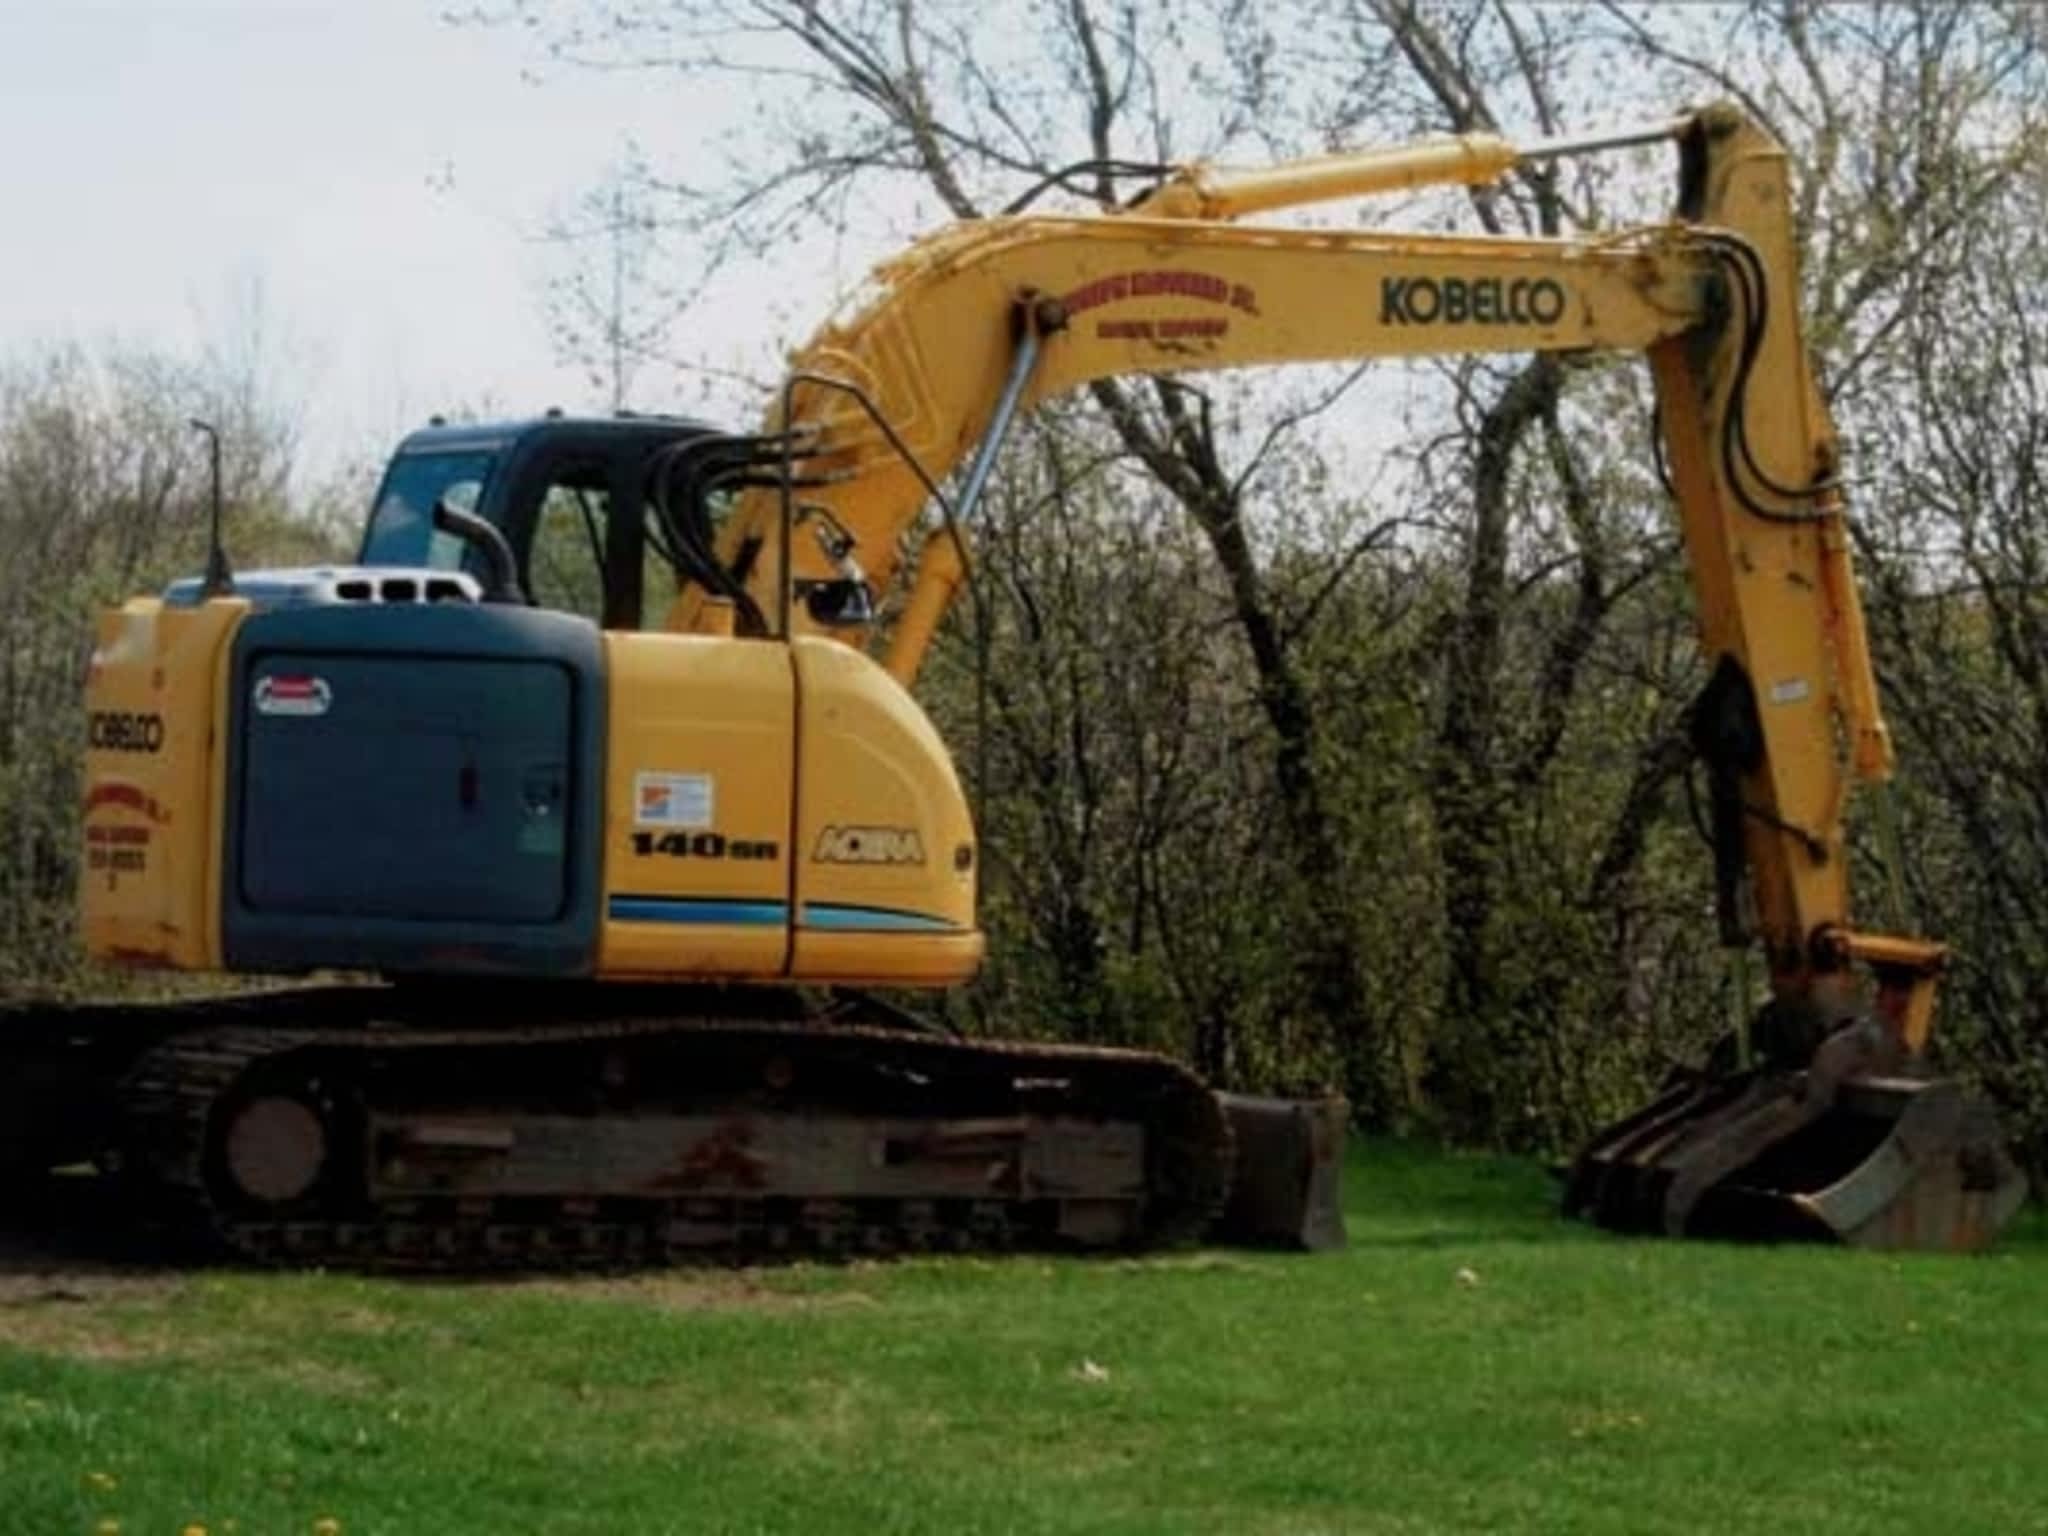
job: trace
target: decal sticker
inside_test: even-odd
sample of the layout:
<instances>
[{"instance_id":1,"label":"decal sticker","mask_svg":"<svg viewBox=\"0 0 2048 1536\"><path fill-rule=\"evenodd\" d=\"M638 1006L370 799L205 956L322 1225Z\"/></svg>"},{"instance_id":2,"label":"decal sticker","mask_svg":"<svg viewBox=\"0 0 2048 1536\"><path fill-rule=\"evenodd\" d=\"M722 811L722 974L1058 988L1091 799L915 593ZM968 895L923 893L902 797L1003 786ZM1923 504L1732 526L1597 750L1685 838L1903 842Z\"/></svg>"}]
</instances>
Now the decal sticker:
<instances>
[{"instance_id":1,"label":"decal sticker","mask_svg":"<svg viewBox=\"0 0 2048 1536\"><path fill-rule=\"evenodd\" d=\"M170 825L171 813L141 786L116 779L93 782L83 803L84 868L104 875L107 890L117 890L123 875L143 876L149 872L151 846L158 828ZM112 820L103 813L112 810L140 815L148 824Z\"/></svg>"},{"instance_id":2,"label":"decal sticker","mask_svg":"<svg viewBox=\"0 0 2048 1536\"><path fill-rule=\"evenodd\" d=\"M634 784L635 825L699 829L710 827L713 821L714 799L714 781L711 775L643 772L636 774Z\"/></svg>"},{"instance_id":3,"label":"decal sticker","mask_svg":"<svg viewBox=\"0 0 2048 1536\"><path fill-rule=\"evenodd\" d=\"M1811 692L1809 683L1804 678L1793 678L1773 684L1769 690L1770 701L1775 704L1795 703L1806 699Z\"/></svg>"},{"instance_id":4,"label":"decal sticker","mask_svg":"<svg viewBox=\"0 0 2048 1536\"><path fill-rule=\"evenodd\" d=\"M1202 271L1137 270L1110 274L1069 290L1060 300L1070 317L1108 305L1149 298L1190 301L1224 307L1255 319L1260 313L1255 288ZM1180 314L1163 317L1098 319L1095 334L1102 339L1170 343L1219 339L1229 334L1229 319L1217 315Z\"/></svg>"},{"instance_id":5,"label":"decal sticker","mask_svg":"<svg viewBox=\"0 0 2048 1536\"><path fill-rule=\"evenodd\" d=\"M311 675L276 675L260 677L253 687L253 702L258 713L268 716L312 717L325 715L332 705L332 688L324 678Z\"/></svg>"},{"instance_id":6,"label":"decal sticker","mask_svg":"<svg viewBox=\"0 0 2048 1536\"><path fill-rule=\"evenodd\" d=\"M143 874L148 868L148 849L153 837L153 828L146 826L94 824L85 829L88 870L105 872L111 889L122 874Z\"/></svg>"},{"instance_id":7,"label":"decal sticker","mask_svg":"<svg viewBox=\"0 0 2048 1536\"><path fill-rule=\"evenodd\" d=\"M806 903L802 909L803 925L810 928L836 931L922 933L959 931L960 925L950 919L932 914L894 909L838 904Z\"/></svg>"},{"instance_id":8,"label":"decal sticker","mask_svg":"<svg viewBox=\"0 0 2048 1536\"><path fill-rule=\"evenodd\" d=\"M1175 340L1219 338L1228 334L1228 320L1210 317L1187 318L1108 320L1098 322L1096 332L1098 338L1108 340Z\"/></svg>"},{"instance_id":9,"label":"decal sticker","mask_svg":"<svg viewBox=\"0 0 2048 1536\"><path fill-rule=\"evenodd\" d=\"M156 824L167 825L172 821L171 812L140 786L120 780L95 780L83 802L82 817L89 820L100 808L111 806L135 811Z\"/></svg>"},{"instance_id":10,"label":"decal sticker","mask_svg":"<svg viewBox=\"0 0 2048 1536\"><path fill-rule=\"evenodd\" d=\"M915 829L883 826L835 826L823 828L812 856L814 862L861 864L924 864L925 855L920 836Z\"/></svg>"},{"instance_id":11,"label":"decal sticker","mask_svg":"<svg viewBox=\"0 0 2048 1536\"><path fill-rule=\"evenodd\" d=\"M106 711L93 711L89 718L89 747L106 751L155 754L162 749L165 723L159 714Z\"/></svg>"},{"instance_id":12,"label":"decal sticker","mask_svg":"<svg viewBox=\"0 0 2048 1536\"><path fill-rule=\"evenodd\" d=\"M677 833L657 834L649 832L636 832L631 835L631 846L636 857L661 856L675 858L752 860L776 860L779 856L779 844L769 840L729 839L717 832Z\"/></svg>"},{"instance_id":13,"label":"decal sticker","mask_svg":"<svg viewBox=\"0 0 2048 1536\"><path fill-rule=\"evenodd\" d=\"M1478 324L1487 325L1555 324L1562 318L1568 303L1565 287L1552 278L1503 280L1498 278L1465 279L1424 277L1382 278L1379 321L1384 325Z\"/></svg>"},{"instance_id":14,"label":"decal sticker","mask_svg":"<svg viewBox=\"0 0 2048 1536\"><path fill-rule=\"evenodd\" d=\"M1218 275L1196 271L1143 270L1111 274L1074 288L1060 298L1070 317L1107 304L1152 297L1191 299L1224 306L1255 317L1259 313L1256 292L1250 285L1231 282Z\"/></svg>"}]
</instances>

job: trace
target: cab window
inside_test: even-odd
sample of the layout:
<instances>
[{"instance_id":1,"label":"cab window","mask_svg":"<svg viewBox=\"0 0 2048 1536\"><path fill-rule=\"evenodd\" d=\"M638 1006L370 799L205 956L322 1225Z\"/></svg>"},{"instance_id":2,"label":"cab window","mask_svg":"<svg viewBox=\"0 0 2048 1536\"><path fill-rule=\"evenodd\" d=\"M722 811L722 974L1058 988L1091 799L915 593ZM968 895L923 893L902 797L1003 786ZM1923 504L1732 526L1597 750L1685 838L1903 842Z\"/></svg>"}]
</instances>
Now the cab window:
<instances>
[{"instance_id":1,"label":"cab window","mask_svg":"<svg viewBox=\"0 0 2048 1536\"><path fill-rule=\"evenodd\" d=\"M534 603L545 608L576 614L599 624L606 623L606 549L612 497L601 465L583 469L565 467L545 489L536 513L528 556L526 587Z\"/></svg>"}]
</instances>

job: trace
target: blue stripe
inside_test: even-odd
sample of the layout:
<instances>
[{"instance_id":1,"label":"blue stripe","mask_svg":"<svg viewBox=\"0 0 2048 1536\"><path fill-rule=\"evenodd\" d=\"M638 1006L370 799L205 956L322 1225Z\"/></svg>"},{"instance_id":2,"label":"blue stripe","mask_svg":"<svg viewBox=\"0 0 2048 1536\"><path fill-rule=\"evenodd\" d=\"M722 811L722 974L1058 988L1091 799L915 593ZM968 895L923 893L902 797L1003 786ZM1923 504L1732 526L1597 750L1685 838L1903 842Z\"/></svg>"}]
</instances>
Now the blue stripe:
<instances>
[{"instance_id":1,"label":"blue stripe","mask_svg":"<svg viewBox=\"0 0 2048 1536\"><path fill-rule=\"evenodd\" d=\"M806 903L802 910L803 925L811 928L846 931L951 932L960 931L959 924L926 914L889 909L831 904Z\"/></svg>"},{"instance_id":2,"label":"blue stripe","mask_svg":"<svg viewBox=\"0 0 2048 1536\"><path fill-rule=\"evenodd\" d=\"M742 901L702 898L671 898L614 895L609 900L609 915L612 919L681 924L781 925L787 921L787 903L777 901Z\"/></svg>"}]
</instances>

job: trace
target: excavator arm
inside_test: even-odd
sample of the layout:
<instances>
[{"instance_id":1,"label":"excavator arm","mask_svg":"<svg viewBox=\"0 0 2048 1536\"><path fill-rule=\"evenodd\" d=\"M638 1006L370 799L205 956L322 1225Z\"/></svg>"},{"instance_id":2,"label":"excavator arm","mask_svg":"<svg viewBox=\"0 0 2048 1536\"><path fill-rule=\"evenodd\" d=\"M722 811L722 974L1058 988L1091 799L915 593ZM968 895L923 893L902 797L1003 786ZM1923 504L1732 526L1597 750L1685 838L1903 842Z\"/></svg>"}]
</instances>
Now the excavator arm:
<instances>
[{"instance_id":1,"label":"excavator arm","mask_svg":"<svg viewBox=\"0 0 2048 1536\"><path fill-rule=\"evenodd\" d=\"M1546 350L1641 350L1695 328L1708 308L1716 270L1710 253L1668 226L1579 241L1350 234L1147 217L1143 216L1005 218L957 225L924 240L873 274L871 299L825 327L793 360L789 383L765 434L795 429L806 487L801 502L821 528L844 529L864 577L878 594L888 591L937 483L977 450L1004 407L1028 407L1100 378L1361 358ZM718 542L723 564L748 568L747 586L764 614L778 611L779 561L742 556L747 547L779 548L782 505L773 485L743 493ZM796 581L835 575L830 555L800 531L790 546ZM923 635L891 649L890 670L908 683L921 661ZM704 592L687 592L672 621L685 630L701 626ZM1020 389L1008 387L1027 337L1036 354ZM843 639L867 640L865 627L836 629Z\"/></svg>"},{"instance_id":2,"label":"excavator arm","mask_svg":"<svg viewBox=\"0 0 2048 1536\"><path fill-rule=\"evenodd\" d=\"M990 218L943 228L877 269L865 293L800 350L763 435L783 464L741 490L717 538L717 563L773 632L824 631L861 646L876 638L873 605L816 609L791 594L838 584L888 594L908 561L916 575L890 633L885 665L907 687L956 589L967 557L961 519L929 517L940 484L971 455L969 502L1014 412L1096 379L1306 361L1502 352L1637 352L1647 354L1711 680L1693 714L1693 739L1709 770L1721 941L1737 957L1761 942L1774 994L1761 1025L1738 1027L1732 1049L1748 1087L1684 1092L1596 1141L1576 1165L1570 1202L1613 1225L1688 1230L1745 1168L1812 1185L1817 1175L1766 1166L1786 1147L1856 1141L1826 1124L1847 1097L1880 1107L1927 1156L1882 1137L1889 1187L1859 1164L1846 1192L1837 1168L1795 1201L1800 1216L1865 1241L1905 1241L1935 1226L1960 1245L1996 1229L2024 1190L1993 1138L1920 1076L1943 945L1859 928L1851 916L1845 824L1852 785L1885 780L1892 769L1851 561L1835 436L1818 391L1799 322L1796 242L1785 151L1735 109L1714 106L1641 132L1520 150L1484 135L1243 172L1186 169L1125 213ZM1388 189L1491 182L1529 159L1662 138L1679 146L1680 192L1670 221L1593 237L1524 239L1316 230L1238 223L1240 216ZM670 611L671 628L729 629L729 600L691 586Z\"/></svg>"},{"instance_id":3,"label":"excavator arm","mask_svg":"<svg viewBox=\"0 0 2048 1536\"><path fill-rule=\"evenodd\" d=\"M822 629L854 644L876 639L872 607L834 623L786 603L785 587L858 572L879 597L912 556L916 582L887 638L886 665L909 685L962 574L964 528L928 518L933 488L1002 430L1011 412L1101 378L1321 360L1535 351L1647 353L1656 383L1663 450L1678 501L1705 649L1747 680L1720 708L1743 714L1718 750L1749 798L1736 827L1755 875L1755 914L1776 962L1800 966L1815 934L1848 924L1842 822L1851 778L1883 779L1890 763L1847 546L1834 440L1800 336L1788 166L1781 148L1732 110L1711 109L1650 130L1564 146L1567 150L1669 135L1680 145L1681 190L1671 222L1587 239L1528 239L1314 231L1235 223L1240 215L1393 188L1493 181L1530 156L1487 134L1235 173L1190 167L1124 215L1002 218L956 224L922 240L873 274L870 297L824 327L798 355L766 435L789 433L805 485L786 497L773 475L741 493L719 536L720 565L742 571L755 610L794 631ZM706 624L707 592L688 588L671 618L685 630ZM1742 920L1725 892L1730 937Z\"/></svg>"}]
</instances>

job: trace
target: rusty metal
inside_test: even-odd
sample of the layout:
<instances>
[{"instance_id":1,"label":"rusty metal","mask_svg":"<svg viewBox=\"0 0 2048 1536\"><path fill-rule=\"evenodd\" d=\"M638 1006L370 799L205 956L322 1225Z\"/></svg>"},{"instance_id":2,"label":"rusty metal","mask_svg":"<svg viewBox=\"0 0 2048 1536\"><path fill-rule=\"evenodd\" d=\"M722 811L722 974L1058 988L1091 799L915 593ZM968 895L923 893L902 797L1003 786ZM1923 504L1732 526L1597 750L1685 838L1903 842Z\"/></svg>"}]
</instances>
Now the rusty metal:
<instances>
[{"instance_id":1,"label":"rusty metal","mask_svg":"<svg viewBox=\"0 0 2048 1536\"><path fill-rule=\"evenodd\" d=\"M1860 1113L1890 1119L1890 1133L1858 1166L1831 1183L1795 1197L1800 1206L1850 1245L1874 1248L1976 1250L1988 1245L2018 1210L2026 1194L2026 1181L2007 1153L1992 1109L1953 1080L1874 1079L1844 1086L1844 1101Z\"/></svg>"},{"instance_id":2,"label":"rusty metal","mask_svg":"<svg viewBox=\"0 0 2048 1536\"><path fill-rule=\"evenodd\" d=\"M223 1138L223 1155L227 1172L236 1189L258 1203L281 1204L300 1199L314 1187L323 1171L328 1151L327 1136L317 1111L298 1099L266 1094L249 1099L235 1110Z\"/></svg>"},{"instance_id":3,"label":"rusty metal","mask_svg":"<svg viewBox=\"0 0 2048 1536\"><path fill-rule=\"evenodd\" d=\"M283 990L177 1004L12 1009L5 1047L16 1081L68 1086L0 1127L0 1142L25 1169L101 1157L142 1175L179 1229L256 1262L410 1269L626 1265L793 1254L1059 1246L1080 1249L1160 1246L1199 1237L1315 1248L1343 1243L1337 1194L1347 1110L1340 1099L1304 1103L1212 1095L1178 1065L1140 1052L954 1040L849 1017L843 1000L820 1015L769 989L609 988L596 1000L541 988L340 986ZM937 1083L944 1063L972 1065L973 1092L908 1115L833 1097L847 1084ZM1259 1143L1241 1184L1231 1186L1233 1122ZM689 1105L660 1100L680 1083L701 1089Z\"/></svg>"},{"instance_id":4,"label":"rusty metal","mask_svg":"<svg viewBox=\"0 0 2048 1536\"><path fill-rule=\"evenodd\" d=\"M1340 1197L1342 1157L1349 1114L1347 1101L1335 1096L1314 1100L1297 1100L1219 1093L1218 1099L1229 1122L1237 1150L1236 1171L1226 1205L1211 1234L1216 1240L1260 1246L1284 1246L1314 1251L1341 1248L1346 1240Z\"/></svg>"},{"instance_id":5,"label":"rusty metal","mask_svg":"<svg viewBox=\"0 0 2048 1536\"><path fill-rule=\"evenodd\" d=\"M1564 1203L1567 1213L1620 1232L1765 1240L1829 1241L1861 1247L1972 1251L1990 1244L2025 1199L2026 1182L2007 1153L1992 1108L1952 1078L1913 1076L1898 1070L1881 1032L1853 1024L1827 1038L1804 1070L1762 1069L1719 1077L1689 1076L1591 1141L1571 1166Z\"/></svg>"},{"instance_id":6,"label":"rusty metal","mask_svg":"<svg viewBox=\"0 0 2048 1536\"><path fill-rule=\"evenodd\" d=\"M889 1014L853 1019L843 999L820 1014L771 989L608 988L601 994L470 986L459 989L376 986L308 987L165 1005L38 1006L6 1011L12 1082L67 1085L0 1126L0 1147L25 1169L101 1157L142 1176L180 1229L257 1262L411 1269L624 1265L791 1254L1044 1246L1129 1249L1198 1238L1316 1248L1344 1242L1338 1187L1347 1110L1340 1099L1302 1103L1210 1094L1185 1070L1155 1055L1104 1049L963 1041L906 1030ZM937 1084L948 1062L980 1086L907 1115L841 1097L847 1084ZM1259 1145L1233 1187L1233 1122ZM661 1101L679 1085L696 1085L690 1104Z\"/></svg>"},{"instance_id":7,"label":"rusty metal","mask_svg":"<svg viewBox=\"0 0 2048 1536\"><path fill-rule=\"evenodd\" d=\"M291 993L160 1040L138 1057L122 1088L127 1143L179 1225L255 1262L421 1270L640 1265L697 1259L1025 1247L1137 1248L1194 1238L1220 1208L1229 1181L1231 1130L1217 1099L1184 1069L1156 1055L1092 1048L973 1042L807 1016L764 994L703 993L701 1014L563 1020L544 998L483 1023L484 1003L415 1002L409 1027L404 993L365 987L350 1005L297 1029ZM445 1028L449 1017L479 1018L478 1028Z\"/></svg>"}]
</instances>

